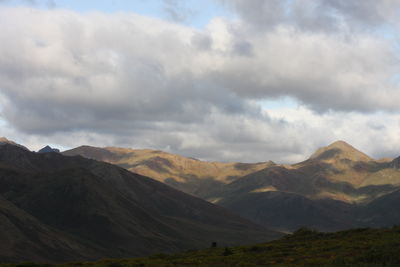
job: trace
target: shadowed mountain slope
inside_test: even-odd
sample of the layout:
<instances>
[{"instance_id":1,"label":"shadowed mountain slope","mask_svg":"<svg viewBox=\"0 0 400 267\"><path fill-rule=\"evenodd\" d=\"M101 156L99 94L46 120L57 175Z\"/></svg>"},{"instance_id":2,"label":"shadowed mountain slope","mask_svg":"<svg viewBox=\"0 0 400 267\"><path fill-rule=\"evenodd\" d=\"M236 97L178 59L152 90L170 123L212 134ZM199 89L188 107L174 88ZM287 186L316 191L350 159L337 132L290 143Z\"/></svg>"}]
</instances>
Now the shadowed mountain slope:
<instances>
[{"instance_id":1,"label":"shadowed mountain slope","mask_svg":"<svg viewBox=\"0 0 400 267\"><path fill-rule=\"evenodd\" d=\"M28 150L27 148L10 140L8 140L8 139L4 137L0 137L0 146L6 144L14 145L24 149L27 150Z\"/></svg>"},{"instance_id":2,"label":"shadowed mountain slope","mask_svg":"<svg viewBox=\"0 0 400 267\"><path fill-rule=\"evenodd\" d=\"M42 223L34 217L29 214L1 196L0 197L0 262L34 261L38 262L49 261L64 261L72 258L84 260L88 258L95 258L101 255L89 249L70 236L49 226Z\"/></svg>"},{"instance_id":3,"label":"shadowed mountain slope","mask_svg":"<svg viewBox=\"0 0 400 267\"><path fill-rule=\"evenodd\" d=\"M400 213L399 209L400 205L400 189L396 191L389 194L384 195L365 205L361 206L359 210L357 210L360 221L363 225L371 227L380 227L391 226L400 224Z\"/></svg>"},{"instance_id":4,"label":"shadowed mountain slope","mask_svg":"<svg viewBox=\"0 0 400 267\"><path fill-rule=\"evenodd\" d=\"M263 241L280 236L277 232L269 231L220 207L178 191L152 179L127 171L117 166L80 157L67 157L57 153L33 153L12 145L2 145L0 149L0 195L5 203L0 206L0 210L2 214L11 210L21 214L43 228L43 237L39 243L28 231L24 239L11 240L4 231L0 233L2 246L9 248L22 245L34 243L40 252L29 255L24 258L20 258L16 249L0 250L0 259L4 261L44 259L50 261L59 261L81 259L93 259L103 257L123 257L144 255L153 253L178 251L209 246L212 241L216 241L222 245L231 245ZM48 247L61 247L65 243L69 244L64 250L60 249L60 255L53 255ZM3 229L14 227L7 224ZM28 227L22 222L22 227Z\"/></svg>"}]
</instances>

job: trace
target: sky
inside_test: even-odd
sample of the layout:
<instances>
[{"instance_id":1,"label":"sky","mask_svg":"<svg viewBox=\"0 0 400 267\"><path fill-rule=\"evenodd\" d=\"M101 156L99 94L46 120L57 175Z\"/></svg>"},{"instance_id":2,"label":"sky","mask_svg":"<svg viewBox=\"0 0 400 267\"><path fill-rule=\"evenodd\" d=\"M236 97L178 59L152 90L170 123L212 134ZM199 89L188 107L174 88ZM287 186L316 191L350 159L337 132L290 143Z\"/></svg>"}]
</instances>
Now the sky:
<instances>
[{"instance_id":1,"label":"sky","mask_svg":"<svg viewBox=\"0 0 400 267\"><path fill-rule=\"evenodd\" d=\"M86 145L157 149L203 160L253 162L272 160L279 163L292 163L304 160L318 148L341 139L375 158L400 156L400 43L398 38L400 26L400 0L169 0L103 1L45 0L0 0L0 134L35 151L48 144L63 149Z\"/></svg>"}]
</instances>

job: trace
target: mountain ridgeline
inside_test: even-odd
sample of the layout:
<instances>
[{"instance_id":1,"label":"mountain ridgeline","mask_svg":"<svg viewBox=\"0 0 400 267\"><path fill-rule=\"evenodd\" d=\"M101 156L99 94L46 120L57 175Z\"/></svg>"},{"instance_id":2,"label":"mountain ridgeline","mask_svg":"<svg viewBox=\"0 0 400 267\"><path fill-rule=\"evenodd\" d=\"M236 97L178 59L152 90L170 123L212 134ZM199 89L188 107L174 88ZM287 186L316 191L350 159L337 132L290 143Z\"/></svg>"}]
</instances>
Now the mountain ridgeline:
<instances>
[{"instance_id":1,"label":"mountain ridgeline","mask_svg":"<svg viewBox=\"0 0 400 267\"><path fill-rule=\"evenodd\" d=\"M103 148L84 146L63 152L64 155L78 155L107 162L121 166L133 172L142 174L167 184L177 189L217 204L264 226L278 231L291 232L303 226L307 226L323 231L333 231L358 227L381 227L400 223L400 210L395 209L400 203L400 158L394 159L375 160L343 141L338 141L328 146L320 148L305 161L290 165L279 165L270 161L252 164L206 162L154 150L139 150L107 147Z\"/></svg>"},{"instance_id":2,"label":"mountain ridgeline","mask_svg":"<svg viewBox=\"0 0 400 267\"><path fill-rule=\"evenodd\" d=\"M103 161L117 165L135 173L150 177L173 187L177 189L201 198L209 200L214 196L227 184L239 178L274 165L273 161L252 164L242 163L232 163L206 162L191 158L184 157L156 150L144 149L133 149L109 147L105 148L100 148L88 146L81 146L74 149L63 152L62 155L73 156L79 155L88 158Z\"/></svg>"}]
</instances>

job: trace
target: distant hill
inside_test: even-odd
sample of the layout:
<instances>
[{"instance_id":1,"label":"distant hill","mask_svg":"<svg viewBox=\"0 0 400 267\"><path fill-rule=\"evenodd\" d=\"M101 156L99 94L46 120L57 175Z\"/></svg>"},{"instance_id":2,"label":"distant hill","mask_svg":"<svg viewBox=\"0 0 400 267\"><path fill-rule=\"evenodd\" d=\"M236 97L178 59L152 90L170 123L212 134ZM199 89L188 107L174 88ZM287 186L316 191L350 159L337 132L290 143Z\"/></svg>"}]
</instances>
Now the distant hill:
<instances>
[{"instance_id":1,"label":"distant hill","mask_svg":"<svg viewBox=\"0 0 400 267\"><path fill-rule=\"evenodd\" d=\"M208 247L214 241L225 246L258 242L279 237L279 233L267 230L220 207L181 192L154 180L125 170L113 165L80 157L67 157L57 153L33 153L14 145L4 144L0 148L0 262L31 261L52 261L90 260L108 257L122 257L147 255L152 253L169 252Z\"/></svg>"}]
</instances>

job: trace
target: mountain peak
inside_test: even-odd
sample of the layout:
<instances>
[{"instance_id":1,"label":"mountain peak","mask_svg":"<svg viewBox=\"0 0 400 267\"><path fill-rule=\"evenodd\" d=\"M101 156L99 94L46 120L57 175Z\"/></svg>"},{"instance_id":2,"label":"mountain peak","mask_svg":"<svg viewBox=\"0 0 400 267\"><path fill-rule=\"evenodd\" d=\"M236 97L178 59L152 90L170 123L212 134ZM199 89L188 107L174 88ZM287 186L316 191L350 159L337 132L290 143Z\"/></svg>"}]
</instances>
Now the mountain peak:
<instances>
[{"instance_id":1,"label":"mountain peak","mask_svg":"<svg viewBox=\"0 0 400 267\"><path fill-rule=\"evenodd\" d=\"M342 160L340 159L345 159L353 161L368 161L373 160L369 156L362 152L358 150L349 144L344 141L340 140L325 147L319 148L310 158L310 159L327 161L337 159Z\"/></svg>"},{"instance_id":2,"label":"mountain peak","mask_svg":"<svg viewBox=\"0 0 400 267\"><path fill-rule=\"evenodd\" d=\"M38 153L45 153L54 152L59 153L60 151L59 149L53 148L48 145L46 145L46 146L39 150Z\"/></svg>"},{"instance_id":3,"label":"mountain peak","mask_svg":"<svg viewBox=\"0 0 400 267\"><path fill-rule=\"evenodd\" d=\"M346 142L342 140L338 140L334 142L327 146L327 147L334 148L352 148L354 149L351 145Z\"/></svg>"}]
</instances>

